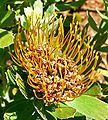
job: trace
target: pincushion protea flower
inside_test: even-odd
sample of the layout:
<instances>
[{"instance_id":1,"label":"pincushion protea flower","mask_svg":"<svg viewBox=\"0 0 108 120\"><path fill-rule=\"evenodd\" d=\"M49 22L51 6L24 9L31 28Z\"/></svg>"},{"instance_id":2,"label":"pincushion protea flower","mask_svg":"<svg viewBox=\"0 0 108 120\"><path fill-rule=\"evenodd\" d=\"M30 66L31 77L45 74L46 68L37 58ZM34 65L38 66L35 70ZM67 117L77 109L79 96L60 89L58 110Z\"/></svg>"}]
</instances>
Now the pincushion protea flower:
<instances>
[{"instance_id":1,"label":"pincushion protea flower","mask_svg":"<svg viewBox=\"0 0 108 120\"><path fill-rule=\"evenodd\" d=\"M19 31L17 36L16 37L14 45L14 48L16 56L14 56L11 52L11 56L14 61L19 65L20 65L25 68L28 73L29 73L28 77L27 82L33 89L34 93L37 98L41 98L47 103L53 103L64 102L68 100L69 98L73 99L79 96L85 92L95 81L95 75L96 77L94 70L96 67L98 59L98 54L94 49L93 51L94 43L91 47L90 44L90 38L85 35L81 36L82 34L78 26L78 22L75 22L75 18L70 25L70 29L66 35L65 37L64 34L63 19L61 16L59 19L59 26L57 30L55 28L54 22L55 22L53 18L50 23L49 21L44 18L44 19L43 23L38 17L35 25L36 26L32 25L26 30L23 29ZM23 41L22 37L22 33L25 37L25 41Z\"/></svg>"}]
</instances>

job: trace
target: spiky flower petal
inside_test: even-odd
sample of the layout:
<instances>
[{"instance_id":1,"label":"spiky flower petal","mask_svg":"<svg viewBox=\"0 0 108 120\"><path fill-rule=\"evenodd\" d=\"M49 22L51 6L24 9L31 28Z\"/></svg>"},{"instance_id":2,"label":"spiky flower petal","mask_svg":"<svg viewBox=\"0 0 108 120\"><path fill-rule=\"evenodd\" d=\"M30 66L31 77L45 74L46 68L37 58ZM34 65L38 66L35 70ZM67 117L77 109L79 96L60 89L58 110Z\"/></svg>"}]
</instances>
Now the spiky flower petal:
<instances>
[{"instance_id":1,"label":"spiky flower petal","mask_svg":"<svg viewBox=\"0 0 108 120\"><path fill-rule=\"evenodd\" d=\"M94 43L91 47L90 44L90 38L85 35L82 36L82 34L78 26L78 22L75 22L75 18L70 25L70 29L66 35L65 37L64 34L63 19L61 16L59 19L59 26L57 30L55 28L55 21L53 18L50 23L49 21L44 18L43 22L38 18L36 23L35 26L29 27L29 29L27 30L21 29L21 31L19 31L14 44L14 48L16 55L17 56L15 56L11 54L12 59L18 64L24 67L27 71L29 73L27 83L34 89L34 93L37 98L42 98L46 103L52 102L56 104L60 101L64 102L68 100L68 98L72 98L73 99L79 96L85 92L94 82L95 80L95 76L94 69L96 68L98 57L97 53L94 49L93 51ZM22 33L24 37L25 35L25 42L22 38Z\"/></svg>"}]
</instances>

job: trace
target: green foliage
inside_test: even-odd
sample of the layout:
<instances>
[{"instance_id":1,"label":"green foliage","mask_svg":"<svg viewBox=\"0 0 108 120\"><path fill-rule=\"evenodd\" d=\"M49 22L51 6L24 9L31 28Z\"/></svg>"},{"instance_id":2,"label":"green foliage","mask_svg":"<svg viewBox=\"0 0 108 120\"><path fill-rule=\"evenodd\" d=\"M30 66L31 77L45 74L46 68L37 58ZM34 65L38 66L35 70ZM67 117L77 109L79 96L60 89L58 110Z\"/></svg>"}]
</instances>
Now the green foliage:
<instances>
[{"instance_id":1,"label":"green foliage","mask_svg":"<svg viewBox=\"0 0 108 120\"><path fill-rule=\"evenodd\" d=\"M101 95L101 90L102 90L101 86L97 83L93 84L90 88L91 89L88 89L85 93L85 95L96 96Z\"/></svg>"},{"instance_id":2,"label":"green foliage","mask_svg":"<svg viewBox=\"0 0 108 120\"><path fill-rule=\"evenodd\" d=\"M16 74L16 78L15 79L16 83L19 88L19 89L26 99L28 98L27 91L26 93L26 88L23 80L19 74L17 72Z\"/></svg>"},{"instance_id":3,"label":"green foliage","mask_svg":"<svg viewBox=\"0 0 108 120\"><path fill-rule=\"evenodd\" d=\"M2 28L6 28L8 24L8 27L10 27L14 25L15 13L13 11L9 10L10 11L2 11L0 17L0 21L1 19L0 24L1 29Z\"/></svg>"},{"instance_id":4,"label":"green foliage","mask_svg":"<svg viewBox=\"0 0 108 120\"><path fill-rule=\"evenodd\" d=\"M0 29L0 48L8 47L9 45L13 44L13 42L12 33L3 29Z\"/></svg>"},{"instance_id":5,"label":"green foliage","mask_svg":"<svg viewBox=\"0 0 108 120\"><path fill-rule=\"evenodd\" d=\"M83 95L80 97L75 99L74 101L70 102L66 102L66 105L70 106L68 107L72 107L74 108L79 112L87 116L88 117L93 118L91 119L102 120L106 120L108 117L108 104L104 102L103 102L100 100L94 97L85 95Z\"/></svg>"},{"instance_id":6,"label":"green foliage","mask_svg":"<svg viewBox=\"0 0 108 120\"><path fill-rule=\"evenodd\" d=\"M85 0L78 0L80 1L66 3L62 2L61 1L59 5L59 3L55 6L61 11L63 11L71 9L77 9L85 3Z\"/></svg>"},{"instance_id":7,"label":"green foliage","mask_svg":"<svg viewBox=\"0 0 108 120\"><path fill-rule=\"evenodd\" d=\"M89 12L88 13L88 21L90 25L94 30L98 32L98 28L95 22L91 16Z\"/></svg>"},{"instance_id":8,"label":"green foliage","mask_svg":"<svg viewBox=\"0 0 108 120\"><path fill-rule=\"evenodd\" d=\"M88 22L91 27L96 31L96 33L92 40L93 41L91 42L96 41L95 48L96 50L104 52L107 52L107 48L106 50L107 47L103 47L103 45L106 41L108 38L108 18L107 14L108 16L107 12L108 13L107 9L108 11L107 4L108 4L107 0L105 0L105 11L106 9L105 14L100 12L98 9L97 12L102 19L100 24L98 27L95 22L89 13L88 11Z\"/></svg>"},{"instance_id":9,"label":"green foliage","mask_svg":"<svg viewBox=\"0 0 108 120\"><path fill-rule=\"evenodd\" d=\"M21 99L21 100L10 102L12 103L9 103L4 114L4 120L35 120L35 116L33 119L33 115L32 115L34 111L33 103L32 102L34 101L30 100Z\"/></svg>"},{"instance_id":10,"label":"green foliage","mask_svg":"<svg viewBox=\"0 0 108 120\"><path fill-rule=\"evenodd\" d=\"M58 12L66 11L67 10L75 12L78 9L85 3L85 0L80 0L72 2L64 2L61 0L46 0L42 2L38 0L34 2L34 0L0 0L0 120L4 119L5 120L50 120L69 119L69 118L74 120L94 120L92 119L100 120L104 120L108 119L108 99L107 95L108 89L108 84L104 85L101 83L96 83L91 86L88 91L87 91L81 96L71 101L65 103L60 103L57 105L51 104L46 106L43 100L37 99L33 94L33 89L28 86L27 81L27 77L28 73L20 67L16 67L12 61L10 61L9 50L13 50L13 40L17 33L19 19L21 20L21 24L23 28L28 29L30 20L29 22L28 16L34 11L33 21L36 22L36 16L39 15L41 19L42 18L45 12L47 18L49 18L49 14L50 14L52 18L55 14L54 13L55 9ZM88 22L82 31L83 34L88 34L88 27L91 26L96 33L92 40L92 44L95 40L95 49L100 52L104 52L108 55L108 45L104 46L103 46L108 38L108 1L104 0L105 4L105 13L101 13L98 9L97 12L101 18L101 22L98 26L95 21L92 17L88 11ZM101 68L97 65L97 72L103 74L103 77L104 75L106 81L108 81L108 70L106 69ZM68 17L65 22L65 26L68 30L71 19ZM54 24L56 30L58 25L58 21L56 20ZM96 98L98 97L103 99L103 101ZM48 26L50 28L51 26L52 25Z\"/></svg>"},{"instance_id":11,"label":"green foliage","mask_svg":"<svg viewBox=\"0 0 108 120\"><path fill-rule=\"evenodd\" d=\"M73 118L76 112L76 110L74 108L70 107L69 107L66 105L62 103L60 103L58 107L54 109L56 110L52 112L48 111L46 112L48 112L56 118L63 119Z\"/></svg>"},{"instance_id":12,"label":"green foliage","mask_svg":"<svg viewBox=\"0 0 108 120\"><path fill-rule=\"evenodd\" d=\"M103 14L97 10L98 13L102 19L107 20L108 20L108 17Z\"/></svg>"}]
</instances>

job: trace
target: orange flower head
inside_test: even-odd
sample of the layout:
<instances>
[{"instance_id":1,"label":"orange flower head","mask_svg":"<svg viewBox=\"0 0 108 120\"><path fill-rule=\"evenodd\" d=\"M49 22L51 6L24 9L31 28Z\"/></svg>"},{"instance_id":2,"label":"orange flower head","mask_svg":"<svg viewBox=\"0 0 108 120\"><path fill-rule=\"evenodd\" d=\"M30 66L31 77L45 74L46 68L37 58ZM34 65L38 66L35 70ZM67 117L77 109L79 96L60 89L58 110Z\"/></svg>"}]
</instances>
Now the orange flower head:
<instances>
[{"instance_id":1,"label":"orange flower head","mask_svg":"<svg viewBox=\"0 0 108 120\"><path fill-rule=\"evenodd\" d=\"M96 77L94 70L96 67L98 59L98 54L94 49L93 51L94 44L90 46L90 38L85 35L82 36L82 32L79 28L78 23L73 19L71 24L70 25L70 29L66 35L64 35L64 29L63 24L64 22L62 17L59 18L59 21L55 20L55 18L49 19L47 19L44 17L42 22L40 18L38 18L34 26L31 22L31 24L27 30L21 29L18 33L15 39L14 46L14 48L16 56L15 57L12 53L11 55L12 59L19 65L20 65L25 68L28 73L29 73L28 77L27 82L33 89L34 93L37 98L41 98L47 103L53 103L64 102L70 99L68 98L73 99L83 94L95 81L95 75ZM55 26L55 22L59 23L57 29ZM23 41L22 34L26 37Z\"/></svg>"}]
</instances>

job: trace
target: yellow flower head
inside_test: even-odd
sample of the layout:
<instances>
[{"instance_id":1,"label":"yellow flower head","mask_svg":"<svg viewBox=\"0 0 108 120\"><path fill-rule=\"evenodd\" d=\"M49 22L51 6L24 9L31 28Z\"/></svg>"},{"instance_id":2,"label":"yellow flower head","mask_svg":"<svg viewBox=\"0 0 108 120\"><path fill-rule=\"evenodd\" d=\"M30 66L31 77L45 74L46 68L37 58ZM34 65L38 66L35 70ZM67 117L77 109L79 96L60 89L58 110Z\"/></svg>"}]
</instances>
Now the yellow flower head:
<instances>
[{"instance_id":1,"label":"yellow flower head","mask_svg":"<svg viewBox=\"0 0 108 120\"><path fill-rule=\"evenodd\" d=\"M12 53L11 55L12 59L18 64L25 68L28 73L29 73L28 77L27 82L33 89L34 93L37 98L41 98L47 103L53 103L64 102L68 100L69 98L73 99L79 96L85 92L95 81L95 75L94 68L95 70L97 64L98 58L97 51L93 50L94 44L90 47L90 38L85 35L82 36L81 30L79 29L78 22L75 22L75 19L73 19L71 24L70 25L70 29L66 35L64 36L63 18L61 17L59 18L59 22L57 30L55 27L55 17L53 20L53 18L49 20L44 17L42 22L41 18L37 18L36 24L29 27L28 30L21 29L18 33L15 40L14 44L14 48L16 56L15 57ZM25 42L22 38L22 33L25 37Z\"/></svg>"}]
</instances>

